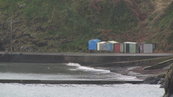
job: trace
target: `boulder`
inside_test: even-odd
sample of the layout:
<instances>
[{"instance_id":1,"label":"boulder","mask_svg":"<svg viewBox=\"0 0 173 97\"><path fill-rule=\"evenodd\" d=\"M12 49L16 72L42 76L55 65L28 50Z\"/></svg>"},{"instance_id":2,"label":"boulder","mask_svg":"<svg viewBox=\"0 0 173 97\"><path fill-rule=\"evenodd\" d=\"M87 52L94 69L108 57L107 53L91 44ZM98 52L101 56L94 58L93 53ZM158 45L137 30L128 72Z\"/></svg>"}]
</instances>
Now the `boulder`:
<instances>
[{"instance_id":1,"label":"boulder","mask_svg":"<svg viewBox=\"0 0 173 97\"><path fill-rule=\"evenodd\" d=\"M165 87L164 85L165 91L165 95L162 97L173 97L173 63L170 69L169 69L166 75L165 80Z\"/></svg>"}]
</instances>

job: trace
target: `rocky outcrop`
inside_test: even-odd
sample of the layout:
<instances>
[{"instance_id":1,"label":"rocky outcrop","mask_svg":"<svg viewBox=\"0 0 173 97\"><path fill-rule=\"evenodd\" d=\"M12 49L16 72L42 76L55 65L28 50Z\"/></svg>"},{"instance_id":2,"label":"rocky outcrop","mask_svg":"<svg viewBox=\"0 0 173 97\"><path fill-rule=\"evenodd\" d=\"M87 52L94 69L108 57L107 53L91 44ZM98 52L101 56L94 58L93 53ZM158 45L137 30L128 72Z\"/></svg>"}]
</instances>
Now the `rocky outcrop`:
<instances>
[{"instance_id":1,"label":"rocky outcrop","mask_svg":"<svg viewBox=\"0 0 173 97\"><path fill-rule=\"evenodd\" d=\"M159 74L161 75L149 77L144 80L144 84L163 84L164 82L164 76L166 75L163 74Z\"/></svg>"},{"instance_id":2,"label":"rocky outcrop","mask_svg":"<svg viewBox=\"0 0 173 97\"><path fill-rule=\"evenodd\" d=\"M168 71L165 79L165 93L164 97L173 97L173 63L171 67Z\"/></svg>"}]
</instances>

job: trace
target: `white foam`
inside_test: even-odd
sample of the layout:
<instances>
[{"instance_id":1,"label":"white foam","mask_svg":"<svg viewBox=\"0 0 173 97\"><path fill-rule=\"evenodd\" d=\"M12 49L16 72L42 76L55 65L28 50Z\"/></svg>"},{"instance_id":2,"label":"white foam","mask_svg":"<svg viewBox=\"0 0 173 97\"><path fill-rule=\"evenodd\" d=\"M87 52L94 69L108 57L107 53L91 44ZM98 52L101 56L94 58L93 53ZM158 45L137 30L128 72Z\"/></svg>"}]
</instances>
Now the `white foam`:
<instances>
[{"instance_id":1,"label":"white foam","mask_svg":"<svg viewBox=\"0 0 173 97\"><path fill-rule=\"evenodd\" d=\"M75 71L81 70L82 71L86 71L95 72L106 73L110 73L110 70L98 69L92 67L82 66L80 64L76 63L69 63L65 65L70 66L76 67L74 69L70 69L70 70Z\"/></svg>"}]
</instances>

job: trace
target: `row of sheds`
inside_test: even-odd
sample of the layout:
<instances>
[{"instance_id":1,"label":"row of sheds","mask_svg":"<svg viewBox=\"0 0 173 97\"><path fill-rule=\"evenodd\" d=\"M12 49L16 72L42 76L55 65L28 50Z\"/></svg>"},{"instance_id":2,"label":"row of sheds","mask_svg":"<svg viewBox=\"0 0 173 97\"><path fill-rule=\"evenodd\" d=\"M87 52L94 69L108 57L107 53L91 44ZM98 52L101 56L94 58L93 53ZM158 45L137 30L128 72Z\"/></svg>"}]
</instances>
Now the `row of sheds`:
<instances>
[{"instance_id":1,"label":"row of sheds","mask_svg":"<svg viewBox=\"0 0 173 97\"><path fill-rule=\"evenodd\" d=\"M88 50L93 51L105 51L119 53L153 53L154 49L154 45L152 44L144 43L128 42L121 43L114 41L102 41L98 39L91 39L93 40L89 40L88 43Z\"/></svg>"}]
</instances>

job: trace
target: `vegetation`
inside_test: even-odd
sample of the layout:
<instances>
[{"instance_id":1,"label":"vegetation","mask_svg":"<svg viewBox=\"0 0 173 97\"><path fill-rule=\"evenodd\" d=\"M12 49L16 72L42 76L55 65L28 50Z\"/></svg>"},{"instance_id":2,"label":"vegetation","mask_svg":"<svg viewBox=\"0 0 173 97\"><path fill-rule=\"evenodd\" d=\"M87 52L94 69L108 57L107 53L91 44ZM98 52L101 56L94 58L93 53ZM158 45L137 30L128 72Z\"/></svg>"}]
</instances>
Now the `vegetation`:
<instances>
[{"instance_id":1,"label":"vegetation","mask_svg":"<svg viewBox=\"0 0 173 97\"><path fill-rule=\"evenodd\" d=\"M163 50L164 51L172 51L173 49L173 39L172 41L173 37L173 3L171 3L166 9L164 12L165 13L161 15L159 19L158 17L158 21L155 22L154 27L155 28L159 29L157 31L156 33L155 31L155 34L154 39L156 43L160 43L158 42L162 43L159 45L159 48Z\"/></svg>"},{"instance_id":2,"label":"vegetation","mask_svg":"<svg viewBox=\"0 0 173 97\"><path fill-rule=\"evenodd\" d=\"M12 49L17 52L82 52L87 51L87 41L94 38L98 38L103 40L132 41L139 41L144 32L143 31L155 33L156 30L148 30L148 21L151 16L152 11L154 11L153 4L151 0L0 0L0 34L1 38L0 43L0 50L3 51ZM171 32L173 23L171 23L173 14L167 14L172 13L171 9L173 5L170 5L163 16L159 19L158 23L154 23L153 29L161 28L159 30L160 33L163 27L165 32L169 28ZM171 50L172 42L171 38L173 35L165 38L167 40L163 42L169 46L167 50ZM157 37L161 37L156 35L156 38L150 39L151 37L146 36L142 41L152 41L157 43ZM159 46L159 49L162 49L162 46Z\"/></svg>"}]
</instances>

